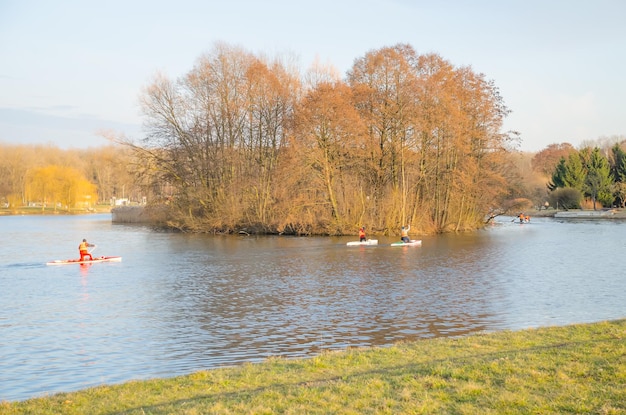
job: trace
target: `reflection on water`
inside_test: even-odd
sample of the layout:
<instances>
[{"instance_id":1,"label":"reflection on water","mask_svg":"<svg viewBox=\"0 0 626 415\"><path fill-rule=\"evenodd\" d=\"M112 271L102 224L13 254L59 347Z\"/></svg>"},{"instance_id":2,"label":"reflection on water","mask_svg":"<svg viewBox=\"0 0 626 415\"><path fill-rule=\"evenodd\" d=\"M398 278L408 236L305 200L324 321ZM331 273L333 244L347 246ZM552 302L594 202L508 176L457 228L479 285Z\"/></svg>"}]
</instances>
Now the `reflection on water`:
<instances>
[{"instance_id":1,"label":"reflection on water","mask_svg":"<svg viewBox=\"0 0 626 415\"><path fill-rule=\"evenodd\" d=\"M390 240L379 238L380 246L345 247L350 238L224 237L159 232L143 226L111 224L109 215L77 217L0 217L0 226L7 241L0 249L0 400L15 400L106 383L175 375L275 356L293 357L310 356L323 350L390 344L402 340L461 335L481 331L603 320L625 317L625 279L619 276L625 222L561 222L551 219L534 219L532 224L521 225L505 219L490 229L472 234L425 237L422 247L389 247ZM122 255L123 262L45 267L46 260L74 258L77 244L84 237L98 245L99 255Z\"/></svg>"}]
</instances>

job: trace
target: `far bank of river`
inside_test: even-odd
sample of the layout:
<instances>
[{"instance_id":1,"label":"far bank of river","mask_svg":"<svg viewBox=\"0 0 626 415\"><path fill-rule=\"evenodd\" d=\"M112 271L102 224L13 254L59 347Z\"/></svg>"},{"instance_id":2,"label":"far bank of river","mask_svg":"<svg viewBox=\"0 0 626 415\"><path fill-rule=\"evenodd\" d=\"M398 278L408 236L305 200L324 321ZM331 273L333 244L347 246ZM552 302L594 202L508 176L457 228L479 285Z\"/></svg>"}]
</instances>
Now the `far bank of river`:
<instances>
[{"instance_id":1,"label":"far bank of river","mask_svg":"<svg viewBox=\"0 0 626 415\"><path fill-rule=\"evenodd\" d=\"M31 207L24 206L16 208L0 208L0 216L21 215L19 216L28 215L76 215L93 214L110 213L113 208L109 205L100 205L90 210L80 209L73 209L69 210L49 208Z\"/></svg>"},{"instance_id":2,"label":"far bank of river","mask_svg":"<svg viewBox=\"0 0 626 415\"><path fill-rule=\"evenodd\" d=\"M551 209L533 210L526 211L523 213L532 217L548 217L563 218L586 219L626 219L626 210L619 208L613 208L611 209L600 209L596 210L586 209L579 209L561 210Z\"/></svg>"}]
</instances>

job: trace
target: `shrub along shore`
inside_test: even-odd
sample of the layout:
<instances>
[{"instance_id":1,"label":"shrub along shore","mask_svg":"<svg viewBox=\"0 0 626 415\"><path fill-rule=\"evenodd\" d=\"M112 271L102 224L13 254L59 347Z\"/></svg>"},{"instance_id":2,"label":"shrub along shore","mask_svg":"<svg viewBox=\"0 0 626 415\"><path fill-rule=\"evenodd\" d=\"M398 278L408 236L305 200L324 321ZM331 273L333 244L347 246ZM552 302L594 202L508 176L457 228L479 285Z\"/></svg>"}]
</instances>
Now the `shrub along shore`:
<instances>
[{"instance_id":1,"label":"shrub along shore","mask_svg":"<svg viewBox=\"0 0 626 415\"><path fill-rule=\"evenodd\" d=\"M626 414L626 319L608 322L479 334L455 338L439 338L399 344L382 348L353 349L324 353L315 357L292 360L272 358L262 363L203 371L180 377L129 382L117 385L107 385L18 402L0 402L0 414L276 414L325 414L332 413L353 414L444 413L473 414L540 413Z\"/></svg>"}]
</instances>

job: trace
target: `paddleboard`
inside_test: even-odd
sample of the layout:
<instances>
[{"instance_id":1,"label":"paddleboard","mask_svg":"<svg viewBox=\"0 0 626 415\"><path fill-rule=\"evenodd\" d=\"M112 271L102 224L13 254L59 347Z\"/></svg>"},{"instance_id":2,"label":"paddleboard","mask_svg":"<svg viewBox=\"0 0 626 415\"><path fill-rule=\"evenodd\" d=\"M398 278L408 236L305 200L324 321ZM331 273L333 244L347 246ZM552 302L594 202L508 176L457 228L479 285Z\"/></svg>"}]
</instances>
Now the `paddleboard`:
<instances>
[{"instance_id":1,"label":"paddleboard","mask_svg":"<svg viewBox=\"0 0 626 415\"><path fill-rule=\"evenodd\" d=\"M362 242L358 241L352 241L347 243L346 245L349 246L371 245L378 245L378 240L370 239Z\"/></svg>"},{"instance_id":2,"label":"paddleboard","mask_svg":"<svg viewBox=\"0 0 626 415\"><path fill-rule=\"evenodd\" d=\"M82 261L79 259L57 260L50 261L45 264L47 265L57 265L80 264L90 264L102 262L119 262L122 260L122 256L102 256L100 257L95 257L91 260L86 260Z\"/></svg>"},{"instance_id":3,"label":"paddleboard","mask_svg":"<svg viewBox=\"0 0 626 415\"><path fill-rule=\"evenodd\" d=\"M404 242L400 241L392 243L391 242L391 246L419 246L423 243L422 242L421 240L410 240L410 242Z\"/></svg>"}]
</instances>

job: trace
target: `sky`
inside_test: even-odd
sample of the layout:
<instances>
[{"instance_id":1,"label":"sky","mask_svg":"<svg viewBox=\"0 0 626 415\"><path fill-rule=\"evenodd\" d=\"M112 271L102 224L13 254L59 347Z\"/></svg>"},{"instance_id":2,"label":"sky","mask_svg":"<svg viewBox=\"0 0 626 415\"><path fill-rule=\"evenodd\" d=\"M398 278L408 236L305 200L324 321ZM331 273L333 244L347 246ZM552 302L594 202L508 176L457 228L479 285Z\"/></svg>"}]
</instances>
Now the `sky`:
<instances>
[{"instance_id":1,"label":"sky","mask_svg":"<svg viewBox=\"0 0 626 415\"><path fill-rule=\"evenodd\" d=\"M158 72L174 80L189 72L200 57L221 42L267 57L288 56L296 59L304 73L315 61L333 66L344 76L356 60L373 50L402 43L411 45L418 54L436 53L456 67L468 66L495 83L511 113L505 120L503 131L513 130L521 133L520 151L537 152L550 144L568 142L576 147L599 138L626 137L626 0L535 0L513 1L491 0L319 0L306 2L295 0L204 0L122 0L0 0L0 144L54 144L62 148L91 148L110 144L102 135L103 130L138 140L143 134L139 95Z\"/></svg>"}]
</instances>

